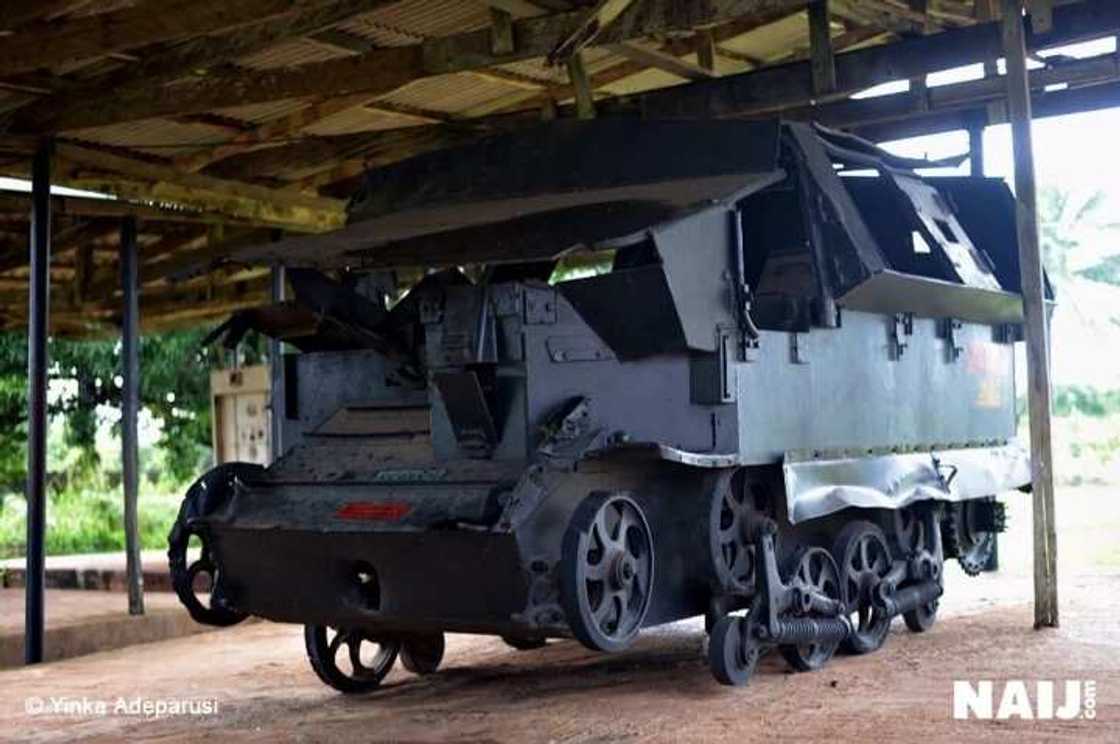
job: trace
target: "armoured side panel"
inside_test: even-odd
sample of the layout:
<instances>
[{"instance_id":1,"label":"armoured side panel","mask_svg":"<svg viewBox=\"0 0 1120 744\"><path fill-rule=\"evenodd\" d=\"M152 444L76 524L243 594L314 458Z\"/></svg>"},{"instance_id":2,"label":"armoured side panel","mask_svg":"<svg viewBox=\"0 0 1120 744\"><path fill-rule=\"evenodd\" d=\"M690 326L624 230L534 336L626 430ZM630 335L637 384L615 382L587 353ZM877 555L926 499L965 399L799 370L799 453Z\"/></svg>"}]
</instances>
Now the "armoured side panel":
<instances>
[{"instance_id":1,"label":"armoured side panel","mask_svg":"<svg viewBox=\"0 0 1120 744\"><path fill-rule=\"evenodd\" d=\"M892 316L845 311L842 328L831 330L815 329L806 335L763 331L756 361L738 365L741 455L749 463L776 462L791 450L855 450L875 448L925 448L975 445L1005 440L1014 434L1013 345L994 342L992 327L965 323L945 334L945 320L914 317L910 336Z\"/></svg>"},{"instance_id":2,"label":"armoured side panel","mask_svg":"<svg viewBox=\"0 0 1120 744\"><path fill-rule=\"evenodd\" d=\"M429 401L425 392L388 385L387 378L388 366L382 354L369 350L307 353L286 356L285 390L274 393L273 400L284 405L277 407L277 413L283 416L283 439L286 451L301 442L306 435L321 426L344 407L426 407Z\"/></svg>"},{"instance_id":3,"label":"armoured side panel","mask_svg":"<svg viewBox=\"0 0 1120 744\"><path fill-rule=\"evenodd\" d=\"M697 405L692 403L690 392L690 360L687 354L650 356L634 362L620 361L605 343L596 335L563 297L557 293L557 316L555 324L526 326L525 335L527 396L530 430L539 438L540 427L549 413L574 397L588 397L591 401L593 426L606 427L605 434L623 433L632 441L651 441L671 444L693 452L735 452L738 425L735 405ZM621 296L616 299L623 307L637 300Z\"/></svg>"}]
</instances>

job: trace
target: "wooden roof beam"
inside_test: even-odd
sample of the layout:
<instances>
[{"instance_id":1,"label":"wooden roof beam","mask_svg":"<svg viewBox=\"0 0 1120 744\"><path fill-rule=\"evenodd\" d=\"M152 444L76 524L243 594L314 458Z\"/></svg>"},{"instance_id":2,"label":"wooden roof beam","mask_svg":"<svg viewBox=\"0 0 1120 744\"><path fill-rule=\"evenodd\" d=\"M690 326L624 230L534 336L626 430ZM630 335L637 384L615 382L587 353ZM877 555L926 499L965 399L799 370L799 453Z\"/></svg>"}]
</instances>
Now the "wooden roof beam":
<instances>
[{"instance_id":1,"label":"wooden roof beam","mask_svg":"<svg viewBox=\"0 0 1120 744\"><path fill-rule=\"evenodd\" d=\"M142 2L115 12L60 20L27 27L6 38L0 49L0 68L4 75L14 75L42 68L50 69L78 60L97 57L146 45L177 40L216 32L289 11L292 3L282 0L242 0L230 3L204 2L197 0L166 0L157 12L150 4Z\"/></svg>"},{"instance_id":2,"label":"wooden roof beam","mask_svg":"<svg viewBox=\"0 0 1120 744\"><path fill-rule=\"evenodd\" d=\"M624 42L607 47L612 52L643 65L655 68L681 78L689 80L702 80L717 77L713 70L689 62L671 54L633 42Z\"/></svg>"},{"instance_id":3,"label":"wooden roof beam","mask_svg":"<svg viewBox=\"0 0 1120 744\"><path fill-rule=\"evenodd\" d=\"M595 6L586 12L585 17L576 29L559 41L547 56L549 63L554 65L565 63L584 48L589 45L625 11L631 6L634 0L598 0Z\"/></svg>"},{"instance_id":4,"label":"wooden roof beam","mask_svg":"<svg viewBox=\"0 0 1120 744\"><path fill-rule=\"evenodd\" d=\"M0 30L11 31L31 22L64 14L76 6L88 4L89 0L5 0L0 6Z\"/></svg>"},{"instance_id":5,"label":"wooden roof beam","mask_svg":"<svg viewBox=\"0 0 1120 744\"><path fill-rule=\"evenodd\" d=\"M517 48L511 55L493 55L489 28L430 40L418 45L378 49L361 56L283 69L222 74L161 88L139 83L86 94L63 103L47 101L15 119L21 131L62 131L159 116L186 114L230 106L309 96L338 96L366 92L382 95L422 77L479 69L547 55L585 21L584 13L569 12L515 20L514 27ZM777 10L794 10L805 7L806 0L712 0L699 4L683 0L643 0L597 34L596 43L611 44L665 31L690 29L744 16L773 14Z\"/></svg>"},{"instance_id":6,"label":"wooden roof beam","mask_svg":"<svg viewBox=\"0 0 1120 744\"><path fill-rule=\"evenodd\" d=\"M57 80L51 81L55 95L43 108L78 106L81 101L105 95L109 91L118 90L123 92L154 88L171 81L194 77L285 40L321 32L352 16L369 12L400 0L299 0L296 10L266 17L253 18L252 23L240 25L230 30L196 37L168 45L146 45L139 61L112 72L81 83ZM20 101L20 107L33 100Z\"/></svg>"},{"instance_id":7,"label":"wooden roof beam","mask_svg":"<svg viewBox=\"0 0 1120 744\"><path fill-rule=\"evenodd\" d=\"M920 115L951 111L983 109L986 104L1004 100L1006 96L1006 82L1000 77L990 77L929 88L925 93L920 95L913 91L866 99L853 99L787 111L783 115L800 119L811 118L830 126L847 128L864 127L890 122L901 122ZM1032 91L1043 101L1049 96L1066 92L1045 93L1045 87L1065 83L1073 90L1120 83L1120 66L1113 55L1101 55L1054 68L1033 71L1030 80Z\"/></svg>"},{"instance_id":8,"label":"wooden roof beam","mask_svg":"<svg viewBox=\"0 0 1120 744\"><path fill-rule=\"evenodd\" d=\"M289 225L311 231L326 230L341 226L345 220L344 201L320 198L192 173L184 173L171 166L133 159L90 147L60 141L56 146L56 155L62 169L69 164L122 175L145 182L155 182L148 198L157 200L163 197L172 202L207 205L210 209L240 217L247 217ZM108 179L101 187L114 189L113 181Z\"/></svg>"},{"instance_id":9,"label":"wooden roof beam","mask_svg":"<svg viewBox=\"0 0 1120 744\"><path fill-rule=\"evenodd\" d=\"M810 64L802 62L722 77L717 81L704 81L633 95L614 101L603 101L599 104L604 113L643 113L648 117L745 116L779 111L809 104L813 99ZM851 94L892 80L916 78L933 72L996 59L1003 53L999 23L986 23L945 31L931 36L914 36L895 43L859 49L836 55L837 92ZM1109 0L1084 0L1084 2L1054 8L1054 29L1050 34L1031 38L1032 45L1056 46L1114 34L1120 31L1120 4Z\"/></svg>"},{"instance_id":10,"label":"wooden roof beam","mask_svg":"<svg viewBox=\"0 0 1120 744\"><path fill-rule=\"evenodd\" d=\"M908 8L877 0L831 0L831 11L838 16L864 26L872 26L902 34L919 33L929 26L930 20L928 15L916 12Z\"/></svg>"}]
</instances>

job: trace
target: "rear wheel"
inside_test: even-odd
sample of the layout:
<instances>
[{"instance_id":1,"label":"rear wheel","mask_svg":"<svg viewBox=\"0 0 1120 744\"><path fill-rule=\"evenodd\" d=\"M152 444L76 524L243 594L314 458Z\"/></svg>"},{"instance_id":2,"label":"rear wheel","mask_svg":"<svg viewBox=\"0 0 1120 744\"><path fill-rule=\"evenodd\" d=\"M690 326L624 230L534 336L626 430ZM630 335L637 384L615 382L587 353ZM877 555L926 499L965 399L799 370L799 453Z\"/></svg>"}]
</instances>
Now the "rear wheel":
<instances>
[{"instance_id":1,"label":"rear wheel","mask_svg":"<svg viewBox=\"0 0 1120 744\"><path fill-rule=\"evenodd\" d=\"M402 640L400 650L400 659L404 667L409 671L418 675L427 675L436 672L445 653L445 638L443 633L433 633L406 637Z\"/></svg>"},{"instance_id":2,"label":"rear wheel","mask_svg":"<svg viewBox=\"0 0 1120 744\"><path fill-rule=\"evenodd\" d=\"M710 638L708 655L710 668L717 681L727 686L743 686L747 684L757 665L760 655L760 647L746 634L747 622L744 618L736 616L723 616L713 627Z\"/></svg>"},{"instance_id":3,"label":"rear wheel","mask_svg":"<svg viewBox=\"0 0 1120 744\"><path fill-rule=\"evenodd\" d=\"M923 569L920 573L927 580L942 581L943 555L940 532L935 515L928 510L918 507L911 507L898 512L901 521L912 524L909 556L916 556L922 561ZM904 622L910 631L918 633L927 631L935 624L940 601L936 599L903 614Z\"/></svg>"},{"instance_id":4,"label":"rear wheel","mask_svg":"<svg viewBox=\"0 0 1120 744\"><path fill-rule=\"evenodd\" d=\"M834 560L827 550L817 547L800 551L791 562L788 578L783 582L787 585L797 585L804 591L811 591L843 603L843 590L838 569ZM792 667L799 671L812 671L820 668L830 660L839 646L839 642L826 642L815 641L802 644L783 644L778 647L781 654Z\"/></svg>"},{"instance_id":5,"label":"rear wheel","mask_svg":"<svg viewBox=\"0 0 1120 744\"><path fill-rule=\"evenodd\" d=\"M939 601L935 600L930 603L903 614L903 618L906 625L910 631L918 633L927 631L935 624Z\"/></svg>"},{"instance_id":6,"label":"rear wheel","mask_svg":"<svg viewBox=\"0 0 1120 744\"><path fill-rule=\"evenodd\" d=\"M250 480L261 475L263 468L255 464L235 462L221 465L204 474L188 489L168 538L169 571L174 591L195 622L221 627L233 625L245 619L247 615L230 607L223 597L220 567L212 552L210 536L199 524L200 519L213 513L231 497L237 481ZM188 565L188 558L196 543L200 550L199 557Z\"/></svg>"},{"instance_id":7,"label":"rear wheel","mask_svg":"<svg viewBox=\"0 0 1120 744\"><path fill-rule=\"evenodd\" d=\"M593 650L615 652L627 648L639 632L650 604L653 583L654 559L651 530L641 508L634 499L624 494L597 491L584 499L573 515L563 539L561 565L561 600L569 626L578 640Z\"/></svg>"},{"instance_id":8,"label":"rear wheel","mask_svg":"<svg viewBox=\"0 0 1120 744\"><path fill-rule=\"evenodd\" d=\"M855 521L846 526L838 536L833 551L844 587L848 613L853 625L853 631L841 645L844 650L856 654L864 654L876 650L882 646L889 632L891 619L876 609L872 600L875 589L884 576L891 570L892 563L885 535L879 527L867 521Z\"/></svg>"},{"instance_id":9,"label":"rear wheel","mask_svg":"<svg viewBox=\"0 0 1120 744\"><path fill-rule=\"evenodd\" d=\"M305 643L309 661L316 674L324 683L341 692L348 694L368 692L377 688L393 667L400 649L400 643L396 641L384 641L376 639L360 629L338 629L325 626L309 625L305 627Z\"/></svg>"}]
</instances>

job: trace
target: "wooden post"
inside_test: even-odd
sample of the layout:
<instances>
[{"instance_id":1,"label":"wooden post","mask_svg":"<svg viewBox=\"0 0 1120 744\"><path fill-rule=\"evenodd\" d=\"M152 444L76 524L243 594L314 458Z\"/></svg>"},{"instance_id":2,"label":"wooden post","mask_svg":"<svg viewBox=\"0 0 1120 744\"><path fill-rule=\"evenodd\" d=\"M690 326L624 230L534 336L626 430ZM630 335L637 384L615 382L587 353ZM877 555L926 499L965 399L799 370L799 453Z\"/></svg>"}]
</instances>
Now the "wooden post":
<instances>
[{"instance_id":1,"label":"wooden post","mask_svg":"<svg viewBox=\"0 0 1120 744\"><path fill-rule=\"evenodd\" d=\"M144 615L143 579L138 520L139 465L138 460L138 427L140 379L139 358L139 305L137 227L135 217L125 217L121 223L119 256L122 297L122 345L121 350L122 378L121 427L122 459L122 485L124 500L124 521L129 611L130 615Z\"/></svg>"},{"instance_id":2,"label":"wooden post","mask_svg":"<svg viewBox=\"0 0 1120 744\"><path fill-rule=\"evenodd\" d=\"M921 14L924 18L918 30L923 35L929 33L929 0L908 0L907 4L910 10L915 12Z\"/></svg>"},{"instance_id":3,"label":"wooden post","mask_svg":"<svg viewBox=\"0 0 1120 744\"><path fill-rule=\"evenodd\" d=\"M30 259L28 337L28 362L27 531L25 603L25 664L35 664L43 661L45 553L47 436L48 421L47 407L50 265L51 215L50 192L52 143L44 140L35 155L32 166L32 210L30 228Z\"/></svg>"},{"instance_id":4,"label":"wooden post","mask_svg":"<svg viewBox=\"0 0 1120 744\"><path fill-rule=\"evenodd\" d=\"M714 35L710 29L701 30L696 33L697 53L697 60L700 67L710 72L715 72L716 41Z\"/></svg>"},{"instance_id":5,"label":"wooden post","mask_svg":"<svg viewBox=\"0 0 1120 744\"><path fill-rule=\"evenodd\" d=\"M1017 222L1026 335L1028 374L1028 406L1030 422L1034 531L1034 564L1035 628L1058 626L1058 613L1051 433L1051 397L1048 320L1045 305L1043 272L1037 216L1037 197L1033 157L1031 111L1024 24L1021 0L1003 0L1003 39L1007 63L1008 111L1012 130L1017 201Z\"/></svg>"},{"instance_id":6,"label":"wooden post","mask_svg":"<svg viewBox=\"0 0 1120 744\"><path fill-rule=\"evenodd\" d=\"M977 116L970 124L968 129L970 173L971 177L984 177L985 173L984 159L985 155L984 148L984 138L985 125L982 116Z\"/></svg>"},{"instance_id":7,"label":"wooden post","mask_svg":"<svg viewBox=\"0 0 1120 744\"><path fill-rule=\"evenodd\" d=\"M595 117L595 107L593 93L581 51L568 58L567 68L571 82L575 92L577 115L579 119L591 119Z\"/></svg>"},{"instance_id":8,"label":"wooden post","mask_svg":"<svg viewBox=\"0 0 1120 744\"><path fill-rule=\"evenodd\" d=\"M1053 27L1053 0L1028 0L1028 10L1030 14L1032 29L1035 33L1040 34L1048 33Z\"/></svg>"},{"instance_id":9,"label":"wooden post","mask_svg":"<svg viewBox=\"0 0 1120 744\"><path fill-rule=\"evenodd\" d=\"M820 95L836 90L836 72L831 33L828 0L816 0L809 5L809 25L811 68L814 93Z\"/></svg>"},{"instance_id":10,"label":"wooden post","mask_svg":"<svg viewBox=\"0 0 1120 744\"><path fill-rule=\"evenodd\" d=\"M513 27L513 16L508 12L494 7L490 8L491 16L491 52L496 56L512 55L515 50L515 43Z\"/></svg>"}]
</instances>

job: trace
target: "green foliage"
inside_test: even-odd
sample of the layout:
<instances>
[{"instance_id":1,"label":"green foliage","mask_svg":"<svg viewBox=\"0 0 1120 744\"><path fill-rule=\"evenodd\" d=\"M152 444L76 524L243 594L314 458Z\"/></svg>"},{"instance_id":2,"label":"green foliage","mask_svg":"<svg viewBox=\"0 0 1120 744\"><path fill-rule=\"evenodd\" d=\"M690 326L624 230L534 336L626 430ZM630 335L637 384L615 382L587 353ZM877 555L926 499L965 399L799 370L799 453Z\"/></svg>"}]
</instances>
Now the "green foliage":
<instances>
[{"instance_id":1,"label":"green foliage","mask_svg":"<svg viewBox=\"0 0 1120 744\"><path fill-rule=\"evenodd\" d=\"M78 341L54 338L48 343L50 360L47 551L52 554L123 549L123 514L118 461L100 463L97 441L119 436L119 423L121 358L119 340ZM163 547L185 486L209 465L210 445L209 371L223 363L219 349L201 347L206 329L146 335L140 344L141 409L159 422L161 436L155 446L141 448L141 484L139 506L142 545L147 548ZM21 556L25 543L25 503L22 494L26 477L27 401L27 340L23 333L0 334L0 557ZM261 362L266 346L262 338L252 337L241 348L244 364Z\"/></svg>"},{"instance_id":2,"label":"green foliage","mask_svg":"<svg viewBox=\"0 0 1120 744\"><path fill-rule=\"evenodd\" d=\"M1095 265L1079 270L1077 274L1087 279L1107 284L1120 285L1120 255L1108 257Z\"/></svg>"},{"instance_id":3,"label":"green foliage","mask_svg":"<svg viewBox=\"0 0 1120 744\"><path fill-rule=\"evenodd\" d=\"M76 489L72 490L53 490L49 495L47 511L46 548L50 555L124 550L123 515L123 501L118 490L98 489ZM146 549L166 547L166 538L177 513L181 496L177 494L155 495L145 493L138 504L141 545ZM26 503L22 497L13 495L6 498L0 511L0 559L24 555L26 536Z\"/></svg>"},{"instance_id":4,"label":"green foliage","mask_svg":"<svg viewBox=\"0 0 1120 744\"><path fill-rule=\"evenodd\" d=\"M1044 265L1052 281L1060 284L1075 275L1111 284L1120 284L1120 256L1114 255L1120 224L1106 221L1112 217L1111 210L1107 208L1107 193L1099 190L1086 194L1050 185L1040 189L1038 203L1040 236Z\"/></svg>"},{"instance_id":5,"label":"green foliage","mask_svg":"<svg viewBox=\"0 0 1120 744\"><path fill-rule=\"evenodd\" d=\"M173 479L183 480L194 476L204 467L210 448L209 370L222 364L219 350L200 347L206 328L143 336L140 351L141 383L141 406L162 423L162 465ZM99 467L95 441L101 421L98 410L120 408L121 390L118 384L121 368L119 340L78 341L53 338L49 341L50 377L52 384L50 416L64 422L66 444L81 453L71 465L77 471L60 474L67 482L81 480L73 476ZM23 333L0 334L0 485L6 485L8 490L21 491L26 467L26 412L27 340ZM256 363L263 358L266 346L262 338L252 337L241 347L245 363ZM66 382L64 394L60 389L59 381Z\"/></svg>"},{"instance_id":6,"label":"green foliage","mask_svg":"<svg viewBox=\"0 0 1120 744\"><path fill-rule=\"evenodd\" d=\"M1120 389L1110 390L1100 390L1095 388L1073 385L1068 386L1058 386L1054 389L1053 402L1054 415L1060 417L1072 416L1076 413L1089 417L1100 418L1120 414Z\"/></svg>"}]
</instances>

